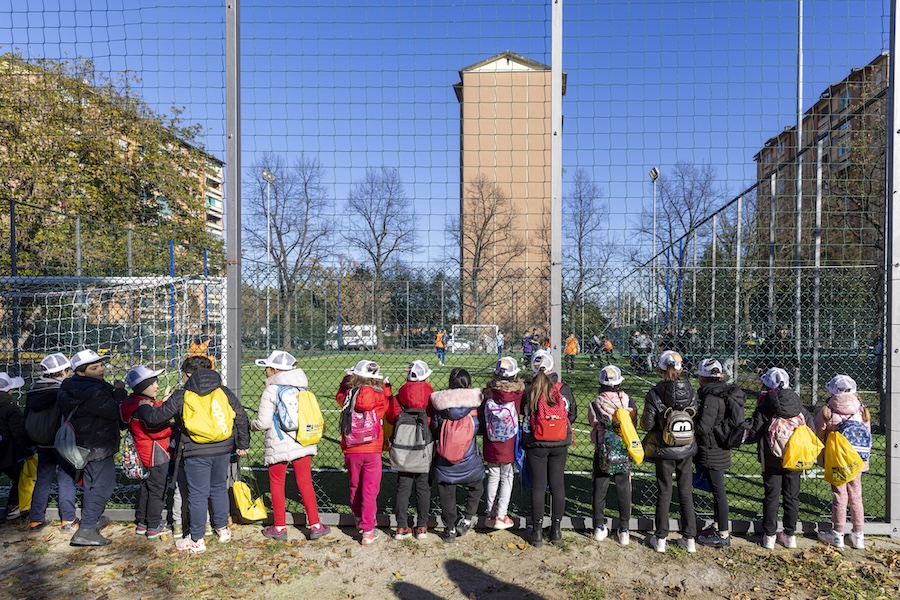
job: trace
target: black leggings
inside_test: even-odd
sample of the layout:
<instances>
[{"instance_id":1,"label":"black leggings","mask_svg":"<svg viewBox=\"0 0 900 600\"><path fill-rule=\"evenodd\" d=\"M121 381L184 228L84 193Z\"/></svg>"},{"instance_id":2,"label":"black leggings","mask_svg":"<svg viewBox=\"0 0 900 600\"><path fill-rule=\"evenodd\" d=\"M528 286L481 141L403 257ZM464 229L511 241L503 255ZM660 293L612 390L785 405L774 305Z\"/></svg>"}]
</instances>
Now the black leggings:
<instances>
[{"instance_id":1,"label":"black leggings","mask_svg":"<svg viewBox=\"0 0 900 600\"><path fill-rule=\"evenodd\" d=\"M725 485L725 470L718 470L706 469L714 501L714 514L719 531L729 531L729 508Z\"/></svg>"},{"instance_id":2,"label":"black leggings","mask_svg":"<svg viewBox=\"0 0 900 600\"><path fill-rule=\"evenodd\" d=\"M553 520L561 520L565 510L565 492L564 473L568 452L568 446L561 446L548 448L531 448L526 451L526 459L531 479L532 519L535 528L541 526L545 508L545 489L549 484L551 496L551 516Z\"/></svg>"}]
</instances>

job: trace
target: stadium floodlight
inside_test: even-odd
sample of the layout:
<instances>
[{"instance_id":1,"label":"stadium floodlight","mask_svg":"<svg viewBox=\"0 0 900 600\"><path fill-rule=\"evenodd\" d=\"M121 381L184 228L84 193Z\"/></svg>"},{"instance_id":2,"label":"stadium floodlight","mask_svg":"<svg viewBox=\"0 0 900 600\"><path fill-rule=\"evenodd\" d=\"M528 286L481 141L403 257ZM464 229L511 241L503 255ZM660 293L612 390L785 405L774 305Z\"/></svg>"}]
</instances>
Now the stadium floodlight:
<instances>
[{"instance_id":1,"label":"stadium floodlight","mask_svg":"<svg viewBox=\"0 0 900 600\"><path fill-rule=\"evenodd\" d=\"M266 250L267 254L266 285L266 350L271 350L270 335L270 295L268 279L271 272L272 243L271 232L271 207L270 186L275 183L277 177L267 168L263 168L261 175L266 182L266 211L267 243Z\"/></svg>"}]
</instances>

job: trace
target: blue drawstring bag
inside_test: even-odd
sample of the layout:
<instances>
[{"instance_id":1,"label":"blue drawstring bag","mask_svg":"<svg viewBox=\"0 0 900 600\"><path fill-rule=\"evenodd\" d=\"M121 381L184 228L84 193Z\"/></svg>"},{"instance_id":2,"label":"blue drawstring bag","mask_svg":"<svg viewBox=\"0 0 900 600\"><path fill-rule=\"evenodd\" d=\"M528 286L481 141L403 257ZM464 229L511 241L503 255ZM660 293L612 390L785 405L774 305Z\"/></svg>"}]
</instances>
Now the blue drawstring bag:
<instances>
[{"instance_id":1,"label":"blue drawstring bag","mask_svg":"<svg viewBox=\"0 0 900 600\"><path fill-rule=\"evenodd\" d=\"M518 469L523 487L527 489L531 488L530 474L527 467L527 463L525 459L526 454L524 449L521 444L521 429L516 437L515 448L515 462Z\"/></svg>"},{"instance_id":2,"label":"blue drawstring bag","mask_svg":"<svg viewBox=\"0 0 900 600\"><path fill-rule=\"evenodd\" d=\"M692 485L694 489L708 492L712 492L711 486L708 477L707 469L699 464L694 463L695 471L692 478Z\"/></svg>"}]
</instances>

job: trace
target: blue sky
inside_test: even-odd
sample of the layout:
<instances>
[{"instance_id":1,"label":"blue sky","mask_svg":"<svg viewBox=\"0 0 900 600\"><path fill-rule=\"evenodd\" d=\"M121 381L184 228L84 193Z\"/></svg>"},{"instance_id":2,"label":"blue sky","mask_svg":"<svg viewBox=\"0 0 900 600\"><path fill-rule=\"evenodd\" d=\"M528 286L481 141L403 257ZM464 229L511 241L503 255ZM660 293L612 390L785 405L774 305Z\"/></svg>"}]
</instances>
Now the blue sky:
<instances>
[{"instance_id":1,"label":"blue sky","mask_svg":"<svg viewBox=\"0 0 900 600\"><path fill-rule=\"evenodd\" d=\"M341 203L368 167L397 167L415 204L420 233L417 260L438 261L444 252L444 221L458 209L458 105L452 89L461 68L507 50L550 65L550 3L546 0L411 0L319 2L242 1L243 165L250 165L261 151L318 154L337 204L336 219L344 219ZM650 210L649 167L658 166L663 172L676 161L711 162L733 195L754 183L753 156L768 138L796 122L796 0L736 1L723 0L629 1L565 0L563 65L568 75L563 146L567 176L584 167L611 198L610 235L624 245L633 238L628 231L643 210ZM203 124L207 149L224 159L224 11L222 1L141 1L75 0L0 0L0 43L4 51L17 48L30 58L90 57L102 71L130 71L141 78L144 98L158 110L186 106L185 119ZM805 1L804 107L808 107L828 85L845 77L852 67L865 65L888 46L889 1Z\"/></svg>"}]
</instances>

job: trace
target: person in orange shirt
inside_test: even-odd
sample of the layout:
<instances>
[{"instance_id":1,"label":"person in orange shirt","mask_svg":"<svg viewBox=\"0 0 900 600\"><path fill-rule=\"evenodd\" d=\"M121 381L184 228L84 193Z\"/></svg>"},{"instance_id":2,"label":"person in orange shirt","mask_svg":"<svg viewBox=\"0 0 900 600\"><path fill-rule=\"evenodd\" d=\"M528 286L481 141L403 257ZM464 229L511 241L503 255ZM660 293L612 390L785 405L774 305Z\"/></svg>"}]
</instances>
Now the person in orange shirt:
<instances>
[{"instance_id":1,"label":"person in orange shirt","mask_svg":"<svg viewBox=\"0 0 900 600\"><path fill-rule=\"evenodd\" d=\"M438 360L440 365L444 367L445 361L445 357L447 337L445 329L441 329L436 336L435 341L435 347Z\"/></svg>"},{"instance_id":2,"label":"person in orange shirt","mask_svg":"<svg viewBox=\"0 0 900 600\"><path fill-rule=\"evenodd\" d=\"M575 357L579 352L580 349L578 341L573 332L571 332L567 338L564 353L565 369L568 374L574 371L575 363Z\"/></svg>"}]
</instances>

